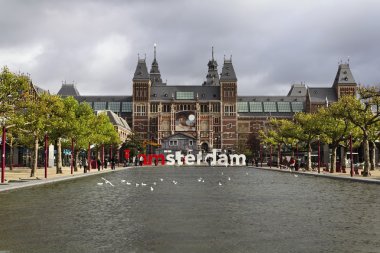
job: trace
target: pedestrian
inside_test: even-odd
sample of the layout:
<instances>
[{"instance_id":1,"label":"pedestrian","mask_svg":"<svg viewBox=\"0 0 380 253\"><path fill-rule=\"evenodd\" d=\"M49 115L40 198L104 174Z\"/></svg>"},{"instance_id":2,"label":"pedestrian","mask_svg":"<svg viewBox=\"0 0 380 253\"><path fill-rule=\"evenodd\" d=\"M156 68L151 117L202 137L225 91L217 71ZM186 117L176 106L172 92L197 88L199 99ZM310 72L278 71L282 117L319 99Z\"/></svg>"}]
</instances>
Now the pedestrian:
<instances>
[{"instance_id":1,"label":"pedestrian","mask_svg":"<svg viewBox=\"0 0 380 253\"><path fill-rule=\"evenodd\" d=\"M105 158L104 161L104 167L106 170L107 166L108 160Z\"/></svg>"},{"instance_id":2,"label":"pedestrian","mask_svg":"<svg viewBox=\"0 0 380 253\"><path fill-rule=\"evenodd\" d=\"M116 160L115 162L115 158L114 156L111 160L111 170L115 170L115 166Z\"/></svg>"},{"instance_id":3,"label":"pedestrian","mask_svg":"<svg viewBox=\"0 0 380 253\"><path fill-rule=\"evenodd\" d=\"M97 166L99 172L100 170L101 162L99 158L97 160Z\"/></svg>"},{"instance_id":4,"label":"pedestrian","mask_svg":"<svg viewBox=\"0 0 380 253\"><path fill-rule=\"evenodd\" d=\"M292 156L289 162L289 166L291 171L293 171L295 168L295 160Z\"/></svg>"},{"instance_id":5,"label":"pedestrian","mask_svg":"<svg viewBox=\"0 0 380 253\"><path fill-rule=\"evenodd\" d=\"M139 160L137 155L135 158L134 156L134 162L135 166L138 166Z\"/></svg>"},{"instance_id":6,"label":"pedestrian","mask_svg":"<svg viewBox=\"0 0 380 253\"><path fill-rule=\"evenodd\" d=\"M144 161L144 157L141 155L139 159L140 163L140 166L142 166Z\"/></svg>"}]
</instances>

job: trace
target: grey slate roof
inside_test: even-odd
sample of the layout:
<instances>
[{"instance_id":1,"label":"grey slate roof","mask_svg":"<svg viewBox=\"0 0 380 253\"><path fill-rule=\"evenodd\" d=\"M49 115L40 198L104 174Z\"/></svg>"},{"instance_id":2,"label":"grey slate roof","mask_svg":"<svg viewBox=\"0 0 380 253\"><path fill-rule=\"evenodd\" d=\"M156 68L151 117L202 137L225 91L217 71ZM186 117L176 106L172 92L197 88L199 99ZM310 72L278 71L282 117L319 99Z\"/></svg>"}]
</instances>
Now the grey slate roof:
<instances>
[{"instance_id":1,"label":"grey slate roof","mask_svg":"<svg viewBox=\"0 0 380 253\"><path fill-rule=\"evenodd\" d=\"M118 115L113 112L109 110L106 111L108 118L109 116L110 122L114 125L116 125L124 128L130 131L131 129L127 122L122 118L118 116Z\"/></svg>"},{"instance_id":2,"label":"grey slate roof","mask_svg":"<svg viewBox=\"0 0 380 253\"><path fill-rule=\"evenodd\" d=\"M134 80L149 80L149 74L147 68L146 62L145 59L138 59L138 64L137 64L133 79Z\"/></svg>"},{"instance_id":3,"label":"grey slate roof","mask_svg":"<svg viewBox=\"0 0 380 253\"><path fill-rule=\"evenodd\" d=\"M306 101L305 97L301 97L283 96L238 96L237 101L238 102L249 102L253 101L262 102L304 102Z\"/></svg>"},{"instance_id":4,"label":"grey slate roof","mask_svg":"<svg viewBox=\"0 0 380 253\"><path fill-rule=\"evenodd\" d=\"M63 83L61 87L57 94L63 96L80 96L80 94L76 87L75 88L75 84L69 84Z\"/></svg>"},{"instance_id":5,"label":"grey slate roof","mask_svg":"<svg viewBox=\"0 0 380 253\"><path fill-rule=\"evenodd\" d=\"M335 78L333 86L335 87L338 85L345 85L356 86L356 83L354 79L350 69L349 64L340 64Z\"/></svg>"},{"instance_id":6,"label":"grey slate roof","mask_svg":"<svg viewBox=\"0 0 380 253\"><path fill-rule=\"evenodd\" d=\"M306 88L305 84L301 84L303 83L299 84L294 84L292 85L290 90L288 94L286 95L289 96L306 96L307 92L307 88Z\"/></svg>"},{"instance_id":7,"label":"grey slate roof","mask_svg":"<svg viewBox=\"0 0 380 253\"><path fill-rule=\"evenodd\" d=\"M335 88L310 88L309 86L308 91L308 93L310 100L311 103L326 103L326 97L328 101L329 102L335 102L338 100L336 94Z\"/></svg>"},{"instance_id":8,"label":"grey slate roof","mask_svg":"<svg viewBox=\"0 0 380 253\"><path fill-rule=\"evenodd\" d=\"M42 87L37 86L33 84L32 84L35 90L38 95L42 95L44 93L48 93L50 92L46 90L41 88Z\"/></svg>"},{"instance_id":9,"label":"grey slate roof","mask_svg":"<svg viewBox=\"0 0 380 253\"><path fill-rule=\"evenodd\" d=\"M132 96L115 96L109 95L111 96L80 96L74 97L80 102L86 101L89 102L132 102Z\"/></svg>"},{"instance_id":10,"label":"grey slate roof","mask_svg":"<svg viewBox=\"0 0 380 253\"><path fill-rule=\"evenodd\" d=\"M236 82L237 80L237 79L231 59L229 60L225 59L224 62L220 79L220 81L229 81Z\"/></svg>"},{"instance_id":11,"label":"grey slate roof","mask_svg":"<svg viewBox=\"0 0 380 253\"><path fill-rule=\"evenodd\" d=\"M182 99L179 101L195 101L198 96L198 100L220 100L220 86L187 86L184 85L180 86L151 86L151 101L169 101L176 98L176 92L193 92L194 96L194 99Z\"/></svg>"}]
</instances>

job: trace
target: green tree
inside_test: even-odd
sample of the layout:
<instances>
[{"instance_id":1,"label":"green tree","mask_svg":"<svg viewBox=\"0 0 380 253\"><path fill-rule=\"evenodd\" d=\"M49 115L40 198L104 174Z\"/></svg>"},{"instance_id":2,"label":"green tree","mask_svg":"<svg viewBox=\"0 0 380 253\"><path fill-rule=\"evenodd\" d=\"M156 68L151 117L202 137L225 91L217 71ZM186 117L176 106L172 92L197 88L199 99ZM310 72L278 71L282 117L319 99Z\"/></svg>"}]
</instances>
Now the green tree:
<instances>
[{"instance_id":1,"label":"green tree","mask_svg":"<svg viewBox=\"0 0 380 253\"><path fill-rule=\"evenodd\" d=\"M346 109L343 113L343 117L347 118L349 121L361 130L363 138L364 156L364 169L363 176L369 176L370 162L369 143L371 136L371 131L375 131L373 129L380 120L380 110L379 112L380 102L379 87L371 87L367 88L361 87L358 90L359 98L351 96L345 96L341 98L345 108Z\"/></svg>"}]
</instances>

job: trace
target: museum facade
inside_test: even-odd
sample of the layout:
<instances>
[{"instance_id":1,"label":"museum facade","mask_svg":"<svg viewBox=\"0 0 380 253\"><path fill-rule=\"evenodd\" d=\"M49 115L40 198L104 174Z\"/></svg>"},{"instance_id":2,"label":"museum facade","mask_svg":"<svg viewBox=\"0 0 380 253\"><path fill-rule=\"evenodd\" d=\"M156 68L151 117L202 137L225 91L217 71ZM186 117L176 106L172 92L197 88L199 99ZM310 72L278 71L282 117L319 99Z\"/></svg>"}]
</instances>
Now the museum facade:
<instances>
[{"instance_id":1,"label":"museum facade","mask_svg":"<svg viewBox=\"0 0 380 253\"><path fill-rule=\"evenodd\" d=\"M156 55L156 48L154 48L154 58L149 72L147 66L146 59L138 59L137 65L132 81L132 95L119 96L86 96L79 93L74 84L63 84L58 94L62 96L73 96L81 103L88 103L95 111L102 110L110 110L117 114L128 122L135 134L143 140L159 144L161 147L150 152L180 151L197 153L199 150L208 151L212 149L234 150L242 143L246 142L250 134L256 133L261 129L265 129L270 118L290 119L298 112L313 112L320 107L336 101L344 94L355 94L357 85L352 74L348 63L339 64L336 76L331 85L326 87L308 87L304 84L292 84L287 95L281 96L238 96L238 81L231 58L224 59L220 74L213 52L207 65L208 69L204 83L197 85L170 85L163 83Z\"/></svg>"}]
</instances>

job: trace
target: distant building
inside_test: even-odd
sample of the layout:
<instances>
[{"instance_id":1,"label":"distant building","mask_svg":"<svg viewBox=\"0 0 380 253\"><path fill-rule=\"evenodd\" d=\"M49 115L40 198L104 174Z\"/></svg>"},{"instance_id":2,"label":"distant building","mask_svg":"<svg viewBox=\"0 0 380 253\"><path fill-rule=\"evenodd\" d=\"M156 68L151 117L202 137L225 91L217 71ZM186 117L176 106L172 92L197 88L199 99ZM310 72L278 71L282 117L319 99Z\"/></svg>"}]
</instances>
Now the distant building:
<instances>
[{"instance_id":1,"label":"distant building","mask_svg":"<svg viewBox=\"0 0 380 253\"><path fill-rule=\"evenodd\" d=\"M357 86L348 64L340 64L334 81L331 87L323 88L316 88L308 87L304 84L293 84L286 96L238 96L238 80L231 58L224 60L220 75L213 51L207 66L208 68L205 81L198 85L168 85L162 81L155 46L154 51L154 58L149 73L145 59L138 59L136 68L132 81L132 96L81 96L73 84L63 84L58 94L65 96L73 96L81 103L86 102L95 110L110 110L126 120L131 125L134 132L144 140L153 141L161 145L161 151L166 149L186 151L190 149L196 152L200 150L208 151L213 148L225 150L235 150L240 143L245 143L249 135L265 128L270 118L290 119L298 112L313 112L319 107L335 102L344 94L355 94Z\"/></svg>"}]
</instances>

